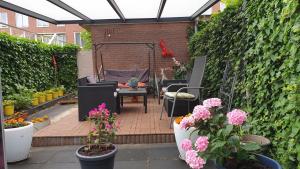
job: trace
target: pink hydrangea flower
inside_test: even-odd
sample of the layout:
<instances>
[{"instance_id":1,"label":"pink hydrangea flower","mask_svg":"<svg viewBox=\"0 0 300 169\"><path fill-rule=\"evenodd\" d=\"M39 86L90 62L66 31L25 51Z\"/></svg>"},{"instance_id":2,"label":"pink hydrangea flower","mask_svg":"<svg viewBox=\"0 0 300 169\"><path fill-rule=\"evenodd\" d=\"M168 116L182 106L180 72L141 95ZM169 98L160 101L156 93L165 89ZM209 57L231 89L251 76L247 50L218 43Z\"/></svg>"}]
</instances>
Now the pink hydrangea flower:
<instances>
[{"instance_id":1,"label":"pink hydrangea flower","mask_svg":"<svg viewBox=\"0 0 300 169\"><path fill-rule=\"evenodd\" d=\"M181 143L181 148L185 151L193 150L192 149L192 141L188 139L184 139Z\"/></svg>"},{"instance_id":2,"label":"pink hydrangea flower","mask_svg":"<svg viewBox=\"0 0 300 169\"><path fill-rule=\"evenodd\" d=\"M180 128L185 129L194 125L195 122L194 117L193 119L190 115L189 117L185 117L181 120L180 124Z\"/></svg>"},{"instance_id":3,"label":"pink hydrangea flower","mask_svg":"<svg viewBox=\"0 0 300 169\"><path fill-rule=\"evenodd\" d=\"M200 152L204 152L207 148L209 143L208 138L207 136L201 136L199 137L198 137L195 143L195 145L196 149Z\"/></svg>"},{"instance_id":4,"label":"pink hydrangea flower","mask_svg":"<svg viewBox=\"0 0 300 169\"><path fill-rule=\"evenodd\" d=\"M185 160L189 166L193 169L202 169L204 166L206 162L200 157L198 157L197 151L193 150L190 150L186 152L186 160Z\"/></svg>"},{"instance_id":5,"label":"pink hydrangea flower","mask_svg":"<svg viewBox=\"0 0 300 169\"><path fill-rule=\"evenodd\" d=\"M209 110L205 107L201 105L198 105L197 107L196 105L193 111L192 116L193 117L195 121L202 120L210 119L211 118L211 114Z\"/></svg>"},{"instance_id":6,"label":"pink hydrangea flower","mask_svg":"<svg viewBox=\"0 0 300 169\"><path fill-rule=\"evenodd\" d=\"M206 108L220 107L222 103L221 99L217 98L209 98L211 99L207 99L203 101L203 106L208 107Z\"/></svg>"},{"instance_id":7,"label":"pink hydrangea flower","mask_svg":"<svg viewBox=\"0 0 300 169\"><path fill-rule=\"evenodd\" d=\"M232 125L241 125L246 121L247 117L247 116L246 112L243 111L239 109L235 109L230 112L228 113L227 114L228 123Z\"/></svg>"}]
</instances>

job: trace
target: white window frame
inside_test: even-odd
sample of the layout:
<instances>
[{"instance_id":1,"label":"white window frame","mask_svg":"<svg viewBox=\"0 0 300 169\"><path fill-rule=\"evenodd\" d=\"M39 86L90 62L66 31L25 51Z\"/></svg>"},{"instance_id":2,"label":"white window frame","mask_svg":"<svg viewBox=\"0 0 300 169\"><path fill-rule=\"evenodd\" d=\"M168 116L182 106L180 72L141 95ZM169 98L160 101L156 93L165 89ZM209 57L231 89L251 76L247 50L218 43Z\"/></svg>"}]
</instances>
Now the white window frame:
<instances>
[{"instance_id":1,"label":"white window frame","mask_svg":"<svg viewBox=\"0 0 300 169\"><path fill-rule=\"evenodd\" d=\"M4 21L0 20L0 22L7 24L8 24L8 16L7 12L0 12L1 16L0 14L0 19L1 19L3 14L4 15L6 16L6 20ZM6 25L0 24L0 28L8 28L8 26Z\"/></svg>"},{"instance_id":2,"label":"white window frame","mask_svg":"<svg viewBox=\"0 0 300 169\"><path fill-rule=\"evenodd\" d=\"M55 25L58 27L65 27L65 24L59 24Z\"/></svg>"},{"instance_id":3,"label":"white window frame","mask_svg":"<svg viewBox=\"0 0 300 169\"><path fill-rule=\"evenodd\" d=\"M16 26L20 28L24 27L25 28L29 27L29 17L25 15L18 13L16 13L15 16ZM22 26L18 25L18 15L21 16L22 20L22 25L20 25ZM24 21L25 18L27 18L27 25L24 25L25 22Z\"/></svg>"},{"instance_id":4,"label":"white window frame","mask_svg":"<svg viewBox=\"0 0 300 169\"><path fill-rule=\"evenodd\" d=\"M78 46L80 46L82 49L83 45L81 37L81 32L74 32L74 42L72 42L76 45L77 45L79 44L76 44L76 34L79 33L80 35L80 45Z\"/></svg>"},{"instance_id":5,"label":"white window frame","mask_svg":"<svg viewBox=\"0 0 300 169\"><path fill-rule=\"evenodd\" d=\"M45 28L45 27L49 27L49 23L48 22L37 19L36 20L36 27ZM46 23L41 25L40 25L37 23Z\"/></svg>"}]
</instances>

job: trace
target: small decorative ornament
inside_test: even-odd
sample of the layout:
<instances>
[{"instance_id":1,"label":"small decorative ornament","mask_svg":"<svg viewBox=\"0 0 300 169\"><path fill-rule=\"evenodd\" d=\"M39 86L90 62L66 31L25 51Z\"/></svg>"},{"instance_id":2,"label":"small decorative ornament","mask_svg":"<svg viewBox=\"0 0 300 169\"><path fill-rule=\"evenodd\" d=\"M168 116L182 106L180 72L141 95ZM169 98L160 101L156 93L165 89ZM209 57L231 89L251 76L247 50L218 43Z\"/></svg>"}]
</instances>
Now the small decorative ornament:
<instances>
[{"instance_id":1,"label":"small decorative ornament","mask_svg":"<svg viewBox=\"0 0 300 169\"><path fill-rule=\"evenodd\" d=\"M137 89L139 80L136 78L135 77L131 78L128 82L128 86L134 89Z\"/></svg>"}]
</instances>

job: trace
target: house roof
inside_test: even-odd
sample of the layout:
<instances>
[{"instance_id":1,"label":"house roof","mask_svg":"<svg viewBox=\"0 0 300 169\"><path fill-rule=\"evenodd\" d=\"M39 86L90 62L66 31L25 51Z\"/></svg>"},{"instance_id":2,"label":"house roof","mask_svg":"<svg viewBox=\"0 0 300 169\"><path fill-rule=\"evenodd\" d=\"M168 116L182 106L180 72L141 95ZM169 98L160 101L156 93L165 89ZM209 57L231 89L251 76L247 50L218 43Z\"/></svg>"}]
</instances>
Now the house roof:
<instances>
[{"instance_id":1,"label":"house roof","mask_svg":"<svg viewBox=\"0 0 300 169\"><path fill-rule=\"evenodd\" d=\"M39 19L45 21L55 24L88 24L111 23L134 23L157 22L191 21L195 20L199 16L203 14L210 14L209 9L220 0L0 0L0 7Z\"/></svg>"}]
</instances>

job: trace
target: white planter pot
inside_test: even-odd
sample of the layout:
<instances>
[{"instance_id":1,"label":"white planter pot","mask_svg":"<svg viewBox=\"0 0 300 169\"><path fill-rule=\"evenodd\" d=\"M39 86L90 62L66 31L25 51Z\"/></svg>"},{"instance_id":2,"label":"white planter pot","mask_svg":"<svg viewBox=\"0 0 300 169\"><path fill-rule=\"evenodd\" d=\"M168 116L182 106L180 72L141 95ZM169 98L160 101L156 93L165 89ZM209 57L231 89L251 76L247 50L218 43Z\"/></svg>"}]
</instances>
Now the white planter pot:
<instances>
[{"instance_id":1,"label":"white planter pot","mask_svg":"<svg viewBox=\"0 0 300 169\"><path fill-rule=\"evenodd\" d=\"M198 137L198 136L197 132L192 132L197 128L192 127L187 130L183 129L180 128L179 124L177 124L174 120L173 126L175 138L177 146L178 149L180 154L179 157L180 159L185 160L185 152L186 151L182 150L181 145L180 147L182 141L185 139L189 139L194 143Z\"/></svg>"},{"instance_id":2,"label":"white planter pot","mask_svg":"<svg viewBox=\"0 0 300 169\"><path fill-rule=\"evenodd\" d=\"M15 162L23 160L27 158L29 154L31 146L33 134L33 123L29 122L30 124L26 126L17 128L5 129L5 147L7 162Z\"/></svg>"}]
</instances>

